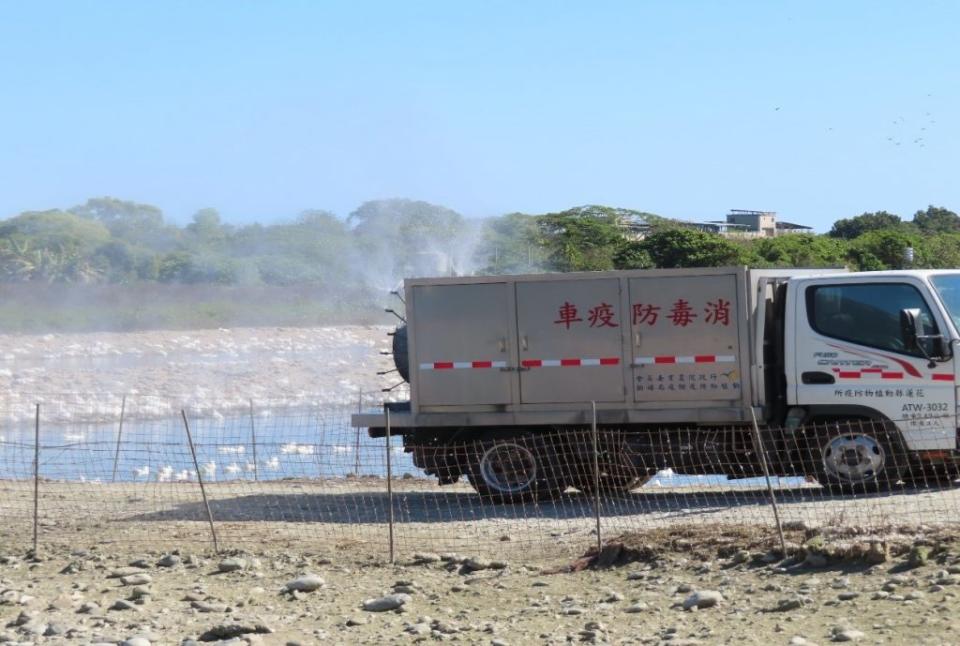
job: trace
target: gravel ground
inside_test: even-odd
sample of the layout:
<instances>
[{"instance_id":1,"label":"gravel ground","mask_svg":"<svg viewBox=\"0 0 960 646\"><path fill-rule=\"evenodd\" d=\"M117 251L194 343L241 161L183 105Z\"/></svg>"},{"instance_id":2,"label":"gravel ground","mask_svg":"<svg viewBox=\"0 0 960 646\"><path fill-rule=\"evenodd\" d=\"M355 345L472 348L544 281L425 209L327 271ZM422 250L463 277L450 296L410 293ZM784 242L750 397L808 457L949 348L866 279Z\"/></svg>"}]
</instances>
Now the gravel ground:
<instances>
[{"instance_id":1,"label":"gravel ground","mask_svg":"<svg viewBox=\"0 0 960 646\"><path fill-rule=\"evenodd\" d=\"M261 547L220 553L176 546L176 540L121 546L91 544L82 538L41 554L38 563L7 547L0 549L0 641L10 643L190 644L194 643L267 644L370 644L451 641L474 644L579 643L657 644L805 644L849 641L882 644L956 644L960 558L954 543L935 538L917 539L897 552L883 544L868 559L848 560L819 557L808 540L806 555L784 560L744 534L727 538L716 531L654 537L657 550L634 549L623 564L610 568L544 567L535 555L488 559L468 554L419 554L391 564L345 547L314 551L272 544L270 527L265 525Z\"/></svg>"}]
</instances>

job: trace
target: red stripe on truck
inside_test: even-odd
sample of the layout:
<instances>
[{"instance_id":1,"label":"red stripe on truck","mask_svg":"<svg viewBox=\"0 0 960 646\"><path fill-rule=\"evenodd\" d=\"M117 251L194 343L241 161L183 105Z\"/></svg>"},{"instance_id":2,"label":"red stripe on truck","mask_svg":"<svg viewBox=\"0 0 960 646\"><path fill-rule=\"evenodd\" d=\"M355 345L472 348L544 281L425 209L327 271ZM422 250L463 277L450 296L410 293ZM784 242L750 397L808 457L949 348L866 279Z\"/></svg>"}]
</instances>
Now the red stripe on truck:
<instances>
[{"instance_id":1,"label":"red stripe on truck","mask_svg":"<svg viewBox=\"0 0 960 646\"><path fill-rule=\"evenodd\" d=\"M542 361L537 359L526 359L521 361L521 365L524 367L542 367Z\"/></svg>"},{"instance_id":2,"label":"red stripe on truck","mask_svg":"<svg viewBox=\"0 0 960 646\"><path fill-rule=\"evenodd\" d=\"M716 359L715 355L695 355L694 359L695 363L715 363Z\"/></svg>"},{"instance_id":3,"label":"red stripe on truck","mask_svg":"<svg viewBox=\"0 0 960 646\"><path fill-rule=\"evenodd\" d=\"M560 361L561 366L567 367L568 366L581 366L581 360L576 358L565 358Z\"/></svg>"},{"instance_id":4,"label":"red stripe on truck","mask_svg":"<svg viewBox=\"0 0 960 646\"><path fill-rule=\"evenodd\" d=\"M492 368L492 361L472 361L472 368Z\"/></svg>"},{"instance_id":5,"label":"red stripe on truck","mask_svg":"<svg viewBox=\"0 0 960 646\"><path fill-rule=\"evenodd\" d=\"M954 381L954 374L948 374L936 373L931 375L934 381Z\"/></svg>"},{"instance_id":6,"label":"red stripe on truck","mask_svg":"<svg viewBox=\"0 0 960 646\"><path fill-rule=\"evenodd\" d=\"M619 365L619 357L608 357L606 358L600 358L600 365Z\"/></svg>"},{"instance_id":7,"label":"red stripe on truck","mask_svg":"<svg viewBox=\"0 0 960 646\"><path fill-rule=\"evenodd\" d=\"M655 364L672 364L676 363L676 357L672 356L658 356L654 358Z\"/></svg>"}]
</instances>

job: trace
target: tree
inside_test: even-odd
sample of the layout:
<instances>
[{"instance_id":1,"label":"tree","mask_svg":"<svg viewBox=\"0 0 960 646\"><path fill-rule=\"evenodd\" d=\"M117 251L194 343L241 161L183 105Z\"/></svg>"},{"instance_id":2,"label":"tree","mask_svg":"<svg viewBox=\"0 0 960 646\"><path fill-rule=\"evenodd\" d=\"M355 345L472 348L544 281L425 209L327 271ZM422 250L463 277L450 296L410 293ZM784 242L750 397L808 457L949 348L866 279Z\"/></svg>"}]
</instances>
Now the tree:
<instances>
[{"instance_id":1,"label":"tree","mask_svg":"<svg viewBox=\"0 0 960 646\"><path fill-rule=\"evenodd\" d=\"M530 273L542 270L547 257L539 241L539 231L536 217L520 213L511 213L499 217L486 219L481 224L481 240L478 255L486 260L486 264L480 268L483 273L504 274Z\"/></svg>"},{"instance_id":2,"label":"tree","mask_svg":"<svg viewBox=\"0 0 960 646\"><path fill-rule=\"evenodd\" d=\"M566 211L538 216L537 221L540 242L545 248L550 269L560 271L577 271L608 270L614 268L614 258L625 241L620 216L614 208L601 206L589 206L570 209Z\"/></svg>"},{"instance_id":3,"label":"tree","mask_svg":"<svg viewBox=\"0 0 960 646\"><path fill-rule=\"evenodd\" d=\"M426 202L406 199L386 199L366 202L348 216L347 224L351 227L355 248L357 267L368 282L391 288L403 277L433 275L453 272L466 273L474 264L475 240L472 229L460 214L448 208Z\"/></svg>"},{"instance_id":4,"label":"tree","mask_svg":"<svg viewBox=\"0 0 960 646\"><path fill-rule=\"evenodd\" d=\"M107 227L113 237L134 245L161 251L171 250L176 243L179 232L178 228L166 224L161 210L155 206L109 197L89 198L86 203L69 209L70 212L81 217L97 221Z\"/></svg>"},{"instance_id":5,"label":"tree","mask_svg":"<svg viewBox=\"0 0 960 646\"><path fill-rule=\"evenodd\" d=\"M960 231L960 217L954 212L942 207L935 207L931 205L925 210L917 211L913 219L913 224L917 226L920 230L926 233L948 233Z\"/></svg>"},{"instance_id":6,"label":"tree","mask_svg":"<svg viewBox=\"0 0 960 646\"><path fill-rule=\"evenodd\" d=\"M742 263L741 250L728 240L717 235L691 229L671 228L655 232L644 240L643 247L649 255L655 266L660 268L711 267L736 265Z\"/></svg>"},{"instance_id":7,"label":"tree","mask_svg":"<svg viewBox=\"0 0 960 646\"><path fill-rule=\"evenodd\" d=\"M856 217L838 220L833 226L829 234L832 237L847 239L854 239L869 231L885 229L895 229L900 227L902 223L899 216L883 211L871 213L864 213Z\"/></svg>"},{"instance_id":8,"label":"tree","mask_svg":"<svg viewBox=\"0 0 960 646\"><path fill-rule=\"evenodd\" d=\"M770 238L762 238L755 241L750 245L753 252L762 261L776 267L845 267L847 256L847 246L843 240L820 235L798 234L791 234Z\"/></svg>"},{"instance_id":9,"label":"tree","mask_svg":"<svg viewBox=\"0 0 960 646\"><path fill-rule=\"evenodd\" d=\"M917 236L898 230L874 230L866 233L857 238L850 246L849 257L858 269L864 271L872 271L892 269L903 269L907 267L906 252L908 247L914 250L914 267L923 267L927 261L921 239Z\"/></svg>"}]
</instances>

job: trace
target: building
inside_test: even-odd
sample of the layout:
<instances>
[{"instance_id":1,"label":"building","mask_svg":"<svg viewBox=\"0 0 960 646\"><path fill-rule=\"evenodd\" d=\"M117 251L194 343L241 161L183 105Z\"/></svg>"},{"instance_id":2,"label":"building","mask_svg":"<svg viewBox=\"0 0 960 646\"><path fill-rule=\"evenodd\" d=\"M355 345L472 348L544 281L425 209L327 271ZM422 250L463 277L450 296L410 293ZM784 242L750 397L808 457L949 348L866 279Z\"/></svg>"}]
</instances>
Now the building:
<instances>
[{"instance_id":1,"label":"building","mask_svg":"<svg viewBox=\"0 0 960 646\"><path fill-rule=\"evenodd\" d=\"M727 215L725 221L713 221L704 223L700 226L701 230L710 231L722 235L734 237L746 237L750 238L773 237L786 234L811 232L813 228L793 223L777 221L776 212L731 209Z\"/></svg>"}]
</instances>

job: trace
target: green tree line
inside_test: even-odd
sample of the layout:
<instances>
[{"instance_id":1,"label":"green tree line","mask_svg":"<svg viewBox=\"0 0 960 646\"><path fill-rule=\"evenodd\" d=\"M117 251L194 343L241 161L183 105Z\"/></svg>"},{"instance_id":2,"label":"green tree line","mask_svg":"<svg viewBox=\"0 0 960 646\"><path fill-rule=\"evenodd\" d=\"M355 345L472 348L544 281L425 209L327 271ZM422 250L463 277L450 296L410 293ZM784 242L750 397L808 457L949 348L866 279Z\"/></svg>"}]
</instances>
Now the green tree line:
<instances>
[{"instance_id":1,"label":"green tree line","mask_svg":"<svg viewBox=\"0 0 960 646\"><path fill-rule=\"evenodd\" d=\"M595 205L542 214L513 213L481 220L467 219L451 209L420 201L397 199L365 202L344 219L324 210L310 210L289 221L238 226L225 223L216 209L200 209L186 226L174 225L154 206L107 197L95 198L70 209L26 212L0 222L0 282L103 284L157 283L239 285L319 285L391 289L404 276L425 275L719 266L740 264L765 267L846 267L857 270L960 267L960 217L950 209L932 206L916 212L909 221L883 211L838 220L826 235L794 234L755 239L721 237L663 217L639 211Z\"/></svg>"}]
</instances>

